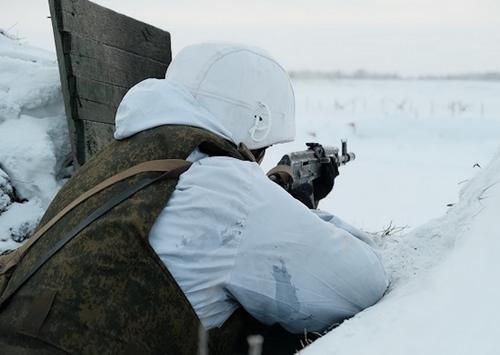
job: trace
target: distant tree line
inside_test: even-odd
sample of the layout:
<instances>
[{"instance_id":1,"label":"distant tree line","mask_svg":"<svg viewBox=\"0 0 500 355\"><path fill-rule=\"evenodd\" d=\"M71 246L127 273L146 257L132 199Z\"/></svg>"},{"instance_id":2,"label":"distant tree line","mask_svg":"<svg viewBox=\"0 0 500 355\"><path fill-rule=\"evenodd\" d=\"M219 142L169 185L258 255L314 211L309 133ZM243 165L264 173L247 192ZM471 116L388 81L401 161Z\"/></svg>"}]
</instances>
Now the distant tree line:
<instances>
[{"instance_id":1,"label":"distant tree line","mask_svg":"<svg viewBox=\"0 0 500 355\"><path fill-rule=\"evenodd\" d=\"M437 76L435 75L430 75L420 76L416 79L427 80L460 80L483 81L500 81L500 72L485 72L483 73L464 73L444 75Z\"/></svg>"},{"instance_id":2,"label":"distant tree line","mask_svg":"<svg viewBox=\"0 0 500 355\"><path fill-rule=\"evenodd\" d=\"M398 80L403 79L400 75L393 73L381 73L371 72L361 69L354 72L344 72L339 70L335 71L312 71L308 70L300 71L292 71L288 73L292 79L333 79L331 80L340 79L363 79L394 80Z\"/></svg>"},{"instance_id":3,"label":"distant tree line","mask_svg":"<svg viewBox=\"0 0 500 355\"><path fill-rule=\"evenodd\" d=\"M482 81L500 81L500 72L467 73L440 75L401 76L395 73L384 73L372 72L362 69L352 72L344 72L339 70L335 71L320 71L308 70L290 71L289 74L292 79L319 79L334 80L347 79L370 80L459 80Z\"/></svg>"}]
</instances>

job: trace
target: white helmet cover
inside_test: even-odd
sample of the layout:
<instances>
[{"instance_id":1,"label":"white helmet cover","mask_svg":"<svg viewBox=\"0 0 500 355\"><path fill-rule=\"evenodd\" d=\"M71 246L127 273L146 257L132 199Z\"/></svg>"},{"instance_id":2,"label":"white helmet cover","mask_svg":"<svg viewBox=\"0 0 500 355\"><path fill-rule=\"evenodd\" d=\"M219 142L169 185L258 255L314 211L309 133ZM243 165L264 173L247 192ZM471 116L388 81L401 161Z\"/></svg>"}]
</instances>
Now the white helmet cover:
<instances>
[{"instance_id":1,"label":"white helmet cover","mask_svg":"<svg viewBox=\"0 0 500 355\"><path fill-rule=\"evenodd\" d=\"M204 43L186 47L178 53L167 70L166 80L180 84L187 88L200 104L219 120L222 125L231 132L236 144L243 143L250 149L256 149L294 140L295 136L295 101L293 89L287 73L269 54L261 49L232 44L218 43Z\"/></svg>"}]
</instances>

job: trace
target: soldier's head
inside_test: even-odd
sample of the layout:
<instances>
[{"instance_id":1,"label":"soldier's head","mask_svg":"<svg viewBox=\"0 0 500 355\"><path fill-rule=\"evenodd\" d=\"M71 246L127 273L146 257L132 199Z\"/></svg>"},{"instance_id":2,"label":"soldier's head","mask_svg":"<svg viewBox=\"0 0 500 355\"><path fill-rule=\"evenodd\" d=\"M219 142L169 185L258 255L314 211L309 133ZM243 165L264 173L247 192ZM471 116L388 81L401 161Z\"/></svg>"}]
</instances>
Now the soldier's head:
<instances>
[{"instance_id":1,"label":"soldier's head","mask_svg":"<svg viewBox=\"0 0 500 355\"><path fill-rule=\"evenodd\" d=\"M218 43L205 43L186 47L180 51L169 66L165 80L177 83L187 88L197 101L229 130L236 144L243 143L251 150L258 150L277 143L292 141L295 137L295 100L292 86L286 71L266 52L261 49L234 44Z\"/></svg>"}]
</instances>

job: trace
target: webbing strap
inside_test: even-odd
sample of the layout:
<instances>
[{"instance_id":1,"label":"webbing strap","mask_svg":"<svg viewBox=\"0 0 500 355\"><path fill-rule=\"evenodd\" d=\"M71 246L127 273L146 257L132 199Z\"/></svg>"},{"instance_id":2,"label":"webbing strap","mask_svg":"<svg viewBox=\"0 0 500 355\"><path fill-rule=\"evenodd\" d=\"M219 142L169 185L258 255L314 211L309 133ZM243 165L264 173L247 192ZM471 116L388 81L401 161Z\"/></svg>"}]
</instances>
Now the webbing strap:
<instances>
[{"instance_id":1,"label":"webbing strap","mask_svg":"<svg viewBox=\"0 0 500 355\"><path fill-rule=\"evenodd\" d=\"M9 254L5 255L0 258L0 275L4 274L17 265L32 245L46 232L56 223L74 208L97 193L118 182L143 172L162 172L169 171L180 168L184 168L183 172L188 169L191 163L185 160L177 159L167 159L165 160L155 160L149 161L136 165L113 176L103 181L78 197L57 214L43 226L38 229L34 235L30 237L26 243Z\"/></svg>"},{"instance_id":2,"label":"webbing strap","mask_svg":"<svg viewBox=\"0 0 500 355\"><path fill-rule=\"evenodd\" d=\"M46 253L40 260L36 262L33 268L18 282L16 286L9 291L0 301L0 307L16 293L41 267L79 233L90 224L119 204L133 195L137 192L159 180L166 178L177 177L189 168L190 163L188 163L155 177L150 177L142 179L132 186L122 191L108 200L108 201L96 209L73 228Z\"/></svg>"}]
</instances>

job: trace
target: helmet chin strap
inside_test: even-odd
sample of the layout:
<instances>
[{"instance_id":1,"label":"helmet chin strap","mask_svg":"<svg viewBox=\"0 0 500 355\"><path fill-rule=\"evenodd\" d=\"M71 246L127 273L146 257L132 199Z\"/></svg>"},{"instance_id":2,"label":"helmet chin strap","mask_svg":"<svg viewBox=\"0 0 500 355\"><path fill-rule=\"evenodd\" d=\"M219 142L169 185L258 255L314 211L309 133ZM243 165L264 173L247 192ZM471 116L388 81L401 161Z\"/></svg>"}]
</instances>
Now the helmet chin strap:
<instances>
[{"instance_id":1,"label":"helmet chin strap","mask_svg":"<svg viewBox=\"0 0 500 355\"><path fill-rule=\"evenodd\" d=\"M257 102L257 108L256 113L254 116L254 122L253 126L249 129L250 137L254 142L261 142L266 139L269 134L271 130L272 123L272 119L271 112L267 104L261 102ZM265 133L259 133L264 132Z\"/></svg>"}]
</instances>

